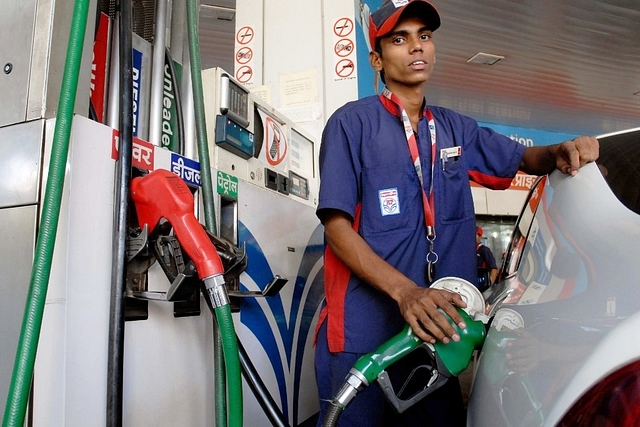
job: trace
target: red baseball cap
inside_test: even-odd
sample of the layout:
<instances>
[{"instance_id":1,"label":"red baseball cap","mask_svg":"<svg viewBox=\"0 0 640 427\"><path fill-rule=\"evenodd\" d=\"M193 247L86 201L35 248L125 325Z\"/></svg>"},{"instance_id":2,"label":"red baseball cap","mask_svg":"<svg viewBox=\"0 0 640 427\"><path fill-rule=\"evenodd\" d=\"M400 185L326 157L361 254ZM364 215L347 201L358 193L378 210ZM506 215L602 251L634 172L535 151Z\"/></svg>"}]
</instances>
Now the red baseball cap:
<instances>
[{"instance_id":1,"label":"red baseball cap","mask_svg":"<svg viewBox=\"0 0 640 427\"><path fill-rule=\"evenodd\" d=\"M476 232L477 235L482 236L483 234L483 229L481 227L477 227Z\"/></svg>"},{"instance_id":2,"label":"red baseball cap","mask_svg":"<svg viewBox=\"0 0 640 427\"><path fill-rule=\"evenodd\" d=\"M369 36L371 49L375 50L377 39L391 32L397 23L404 14L410 12L414 15L423 19L429 30L434 31L440 27L441 22L439 13L431 3L425 0L385 0L381 7L370 15L369 24Z\"/></svg>"}]
</instances>

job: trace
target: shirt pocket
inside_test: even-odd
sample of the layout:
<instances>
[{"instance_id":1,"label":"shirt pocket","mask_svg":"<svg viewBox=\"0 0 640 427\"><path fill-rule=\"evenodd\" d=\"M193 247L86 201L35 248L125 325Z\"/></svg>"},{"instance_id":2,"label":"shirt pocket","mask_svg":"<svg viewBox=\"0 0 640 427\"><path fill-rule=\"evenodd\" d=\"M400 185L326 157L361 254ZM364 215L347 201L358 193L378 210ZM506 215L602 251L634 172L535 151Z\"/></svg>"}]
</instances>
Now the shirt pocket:
<instances>
[{"instance_id":1,"label":"shirt pocket","mask_svg":"<svg viewBox=\"0 0 640 427\"><path fill-rule=\"evenodd\" d=\"M406 163L375 166L363 169L362 184L362 205L361 232L363 236L369 236L392 233L399 230L415 229L422 217L422 204L420 192L420 185L414 168L408 168Z\"/></svg>"},{"instance_id":2,"label":"shirt pocket","mask_svg":"<svg viewBox=\"0 0 640 427\"><path fill-rule=\"evenodd\" d=\"M469 177L468 171L462 158L456 160L447 162L445 167L440 169L438 174L439 180L436 190L436 202L435 209L437 213L437 217L444 223L455 223L465 221L475 217Z\"/></svg>"}]
</instances>

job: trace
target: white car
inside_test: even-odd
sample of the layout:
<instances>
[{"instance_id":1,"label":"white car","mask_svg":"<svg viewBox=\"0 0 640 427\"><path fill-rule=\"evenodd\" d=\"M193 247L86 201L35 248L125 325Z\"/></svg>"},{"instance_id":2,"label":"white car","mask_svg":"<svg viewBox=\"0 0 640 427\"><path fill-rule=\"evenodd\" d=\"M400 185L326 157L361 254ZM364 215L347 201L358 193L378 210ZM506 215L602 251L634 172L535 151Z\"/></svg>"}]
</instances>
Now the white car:
<instances>
[{"instance_id":1,"label":"white car","mask_svg":"<svg viewBox=\"0 0 640 427\"><path fill-rule=\"evenodd\" d=\"M595 163L586 165L573 177L556 172L538 180L531 191L516 225L501 273L501 281L487 300L487 313L494 317L480 355L468 408L468 426L640 426L640 129L600 137L600 159Z\"/></svg>"}]
</instances>

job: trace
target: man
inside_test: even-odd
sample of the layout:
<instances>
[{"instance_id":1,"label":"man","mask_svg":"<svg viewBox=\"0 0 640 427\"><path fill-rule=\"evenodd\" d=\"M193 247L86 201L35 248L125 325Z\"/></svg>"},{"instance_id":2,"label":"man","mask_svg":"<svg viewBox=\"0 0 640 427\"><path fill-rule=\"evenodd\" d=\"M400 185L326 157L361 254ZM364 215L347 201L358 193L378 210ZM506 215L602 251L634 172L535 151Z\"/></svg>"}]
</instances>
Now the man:
<instances>
[{"instance_id":1,"label":"man","mask_svg":"<svg viewBox=\"0 0 640 427\"><path fill-rule=\"evenodd\" d=\"M374 350L408 323L419 338L432 343L438 340L446 343L460 339L443 312L461 327L466 327L454 307L466 306L458 294L428 288L439 277L456 276L474 282L477 277L474 239L475 217L469 179L494 189L507 188L518 169L533 174L547 174L556 167L566 173L575 174L580 166L598 157L597 139L583 137L550 147L526 148L450 110L425 104L425 88L435 64L435 47L431 37L440 25L440 15L427 0L395 1L384 4L370 16L369 35L371 45L370 64L387 86L383 94L351 102L336 111L328 121L323 134L320 157L321 184L317 214L325 227L325 285L326 303L321 312L317 334L316 371L321 407L320 426L331 399L342 384L349 369L360 356ZM395 414L377 386L369 386L351 402L340 418L340 426L418 425L447 426L465 425L464 408L457 380L452 380L401 415Z\"/></svg>"},{"instance_id":2,"label":"man","mask_svg":"<svg viewBox=\"0 0 640 427\"><path fill-rule=\"evenodd\" d=\"M490 282L485 284L481 291L485 290L495 283L498 275L498 270L495 258L490 248L482 244L483 234L483 229L480 227L476 227L476 241L477 245L476 249L477 257L477 264L479 275L482 268L483 269L489 272Z\"/></svg>"}]
</instances>

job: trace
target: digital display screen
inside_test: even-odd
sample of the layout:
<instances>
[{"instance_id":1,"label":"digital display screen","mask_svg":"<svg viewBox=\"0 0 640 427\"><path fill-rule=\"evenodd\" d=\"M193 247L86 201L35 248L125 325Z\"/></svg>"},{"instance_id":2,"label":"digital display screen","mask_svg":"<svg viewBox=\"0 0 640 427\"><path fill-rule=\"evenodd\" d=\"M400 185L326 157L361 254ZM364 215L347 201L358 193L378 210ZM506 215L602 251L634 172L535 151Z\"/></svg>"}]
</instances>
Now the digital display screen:
<instances>
[{"instance_id":1,"label":"digital display screen","mask_svg":"<svg viewBox=\"0 0 640 427\"><path fill-rule=\"evenodd\" d=\"M229 110L243 118L248 119L248 99L249 95L237 85L233 81L229 81Z\"/></svg>"},{"instance_id":2,"label":"digital display screen","mask_svg":"<svg viewBox=\"0 0 640 427\"><path fill-rule=\"evenodd\" d=\"M314 143L309 139L294 129L291 130L291 140L290 165L294 168L306 175L313 177L314 175Z\"/></svg>"},{"instance_id":3,"label":"digital display screen","mask_svg":"<svg viewBox=\"0 0 640 427\"><path fill-rule=\"evenodd\" d=\"M289 193L295 195L304 199L308 200L309 196L309 187L307 179L297 174L290 170L289 175L290 184L289 182Z\"/></svg>"},{"instance_id":4,"label":"digital display screen","mask_svg":"<svg viewBox=\"0 0 640 427\"><path fill-rule=\"evenodd\" d=\"M246 127L249 123L249 92L226 75L223 75L221 79L220 102L220 113L224 115L228 115L241 125Z\"/></svg>"}]
</instances>

